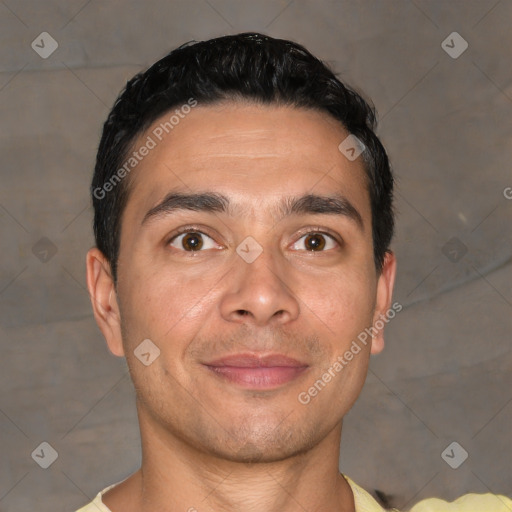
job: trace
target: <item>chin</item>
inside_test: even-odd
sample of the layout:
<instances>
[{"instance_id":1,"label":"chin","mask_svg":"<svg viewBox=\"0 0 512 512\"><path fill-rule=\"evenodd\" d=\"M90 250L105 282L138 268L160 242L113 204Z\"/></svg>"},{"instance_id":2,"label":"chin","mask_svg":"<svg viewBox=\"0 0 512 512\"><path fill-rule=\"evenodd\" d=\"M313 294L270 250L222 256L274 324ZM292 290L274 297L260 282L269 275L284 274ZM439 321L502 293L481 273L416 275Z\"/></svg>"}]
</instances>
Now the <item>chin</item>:
<instances>
[{"instance_id":1,"label":"chin","mask_svg":"<svg viewBox=\"0 0 512 512\"><path fill-rule=\"evenodd\" d=\"M208 451L223 459L246 464L279 462L305 453L321 440L314 435L315 431L309 432L297 429L297 425L290 425L284 428L282 424L251 425L247 420L244 425L237 429L229 429L229 439L219 439L204 448ZM317 429L316 435L320 434ZM203 444L205 439L203 436Z\"/></svg>"},{"instance_id":2,"label":"chin","mask_svg":"<svg viewBox=\"0 0 512 512\"><path fill-rule=\"evenodd\" d=\"M292 457L308 451L306 448L299 450L293 450L293 448L289 446L285 448L277 447L262 446L248 442L240 447L237 451L234 452L223 450L217 452L216 456L223 459L242 464L269 463L273 463L288 460Z\"/></svg>"}]
</instances>

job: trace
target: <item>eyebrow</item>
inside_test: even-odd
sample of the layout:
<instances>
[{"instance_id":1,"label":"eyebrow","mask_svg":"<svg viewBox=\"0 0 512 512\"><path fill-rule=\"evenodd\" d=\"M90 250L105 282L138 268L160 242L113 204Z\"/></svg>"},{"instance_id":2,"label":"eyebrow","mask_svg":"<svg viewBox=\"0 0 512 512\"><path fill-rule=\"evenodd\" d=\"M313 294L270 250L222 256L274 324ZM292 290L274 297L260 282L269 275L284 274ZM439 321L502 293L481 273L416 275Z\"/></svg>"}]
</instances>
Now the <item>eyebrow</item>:
<instances>
[{"instance_id":1,"label":"eyebrow","mask_svg":"<svg viewBox=\"0 0 512 512\"><path fill-rule=\"evenodd\" d=\"M160 202L146 213L141 224L157 218L166 216L176 211L190 210L211 213L225 213L231 216L240 216L247 209L241 205L234 206L226 196L215 192L191 193L171 192ZM275 208L274 216L280 220L288 216L295 215L322 214L343 216L355 223L364 232L364 223L361 215L348 199L342 195L327 196L310 194L297 197L285 197Z\"/></svg>"}]
</instances>

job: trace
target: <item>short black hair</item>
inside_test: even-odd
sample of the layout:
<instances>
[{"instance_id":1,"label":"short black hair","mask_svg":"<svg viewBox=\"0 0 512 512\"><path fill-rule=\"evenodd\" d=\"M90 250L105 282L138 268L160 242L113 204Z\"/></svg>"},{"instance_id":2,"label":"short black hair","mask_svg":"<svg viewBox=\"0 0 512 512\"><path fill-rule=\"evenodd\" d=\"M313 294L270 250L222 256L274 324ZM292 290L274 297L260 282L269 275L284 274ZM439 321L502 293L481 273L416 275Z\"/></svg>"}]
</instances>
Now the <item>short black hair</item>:
<instances>
[{"instance_id":1,"label":"short black hair","mask_svg":"<svg viewBox=\"0 0 512 512\"><path fill-rule=\"evenodd\" d=\"M240 33L199 42L193 41L182 45L130 80L117 99L103 127L91 188L94 211L94 231L96 244L110 264L113 280L117 283L117 264L120 246L121 219L129 194L127 179L122 179L131 169L126 163L135 142L152 123L175 107L190 104L191 100L205 105L227 100L246 100L262 104L275 104L316 110L327 113L340 122L346 130L364 144L362 156L366 173L372 213L372 234L375 266L379 274L394 231L393 196L393 178L386 152L375 133L376 123L375 108L353 89L341 81L327 65L297 43L256 33Z\"/></svg>"}]
</instances>

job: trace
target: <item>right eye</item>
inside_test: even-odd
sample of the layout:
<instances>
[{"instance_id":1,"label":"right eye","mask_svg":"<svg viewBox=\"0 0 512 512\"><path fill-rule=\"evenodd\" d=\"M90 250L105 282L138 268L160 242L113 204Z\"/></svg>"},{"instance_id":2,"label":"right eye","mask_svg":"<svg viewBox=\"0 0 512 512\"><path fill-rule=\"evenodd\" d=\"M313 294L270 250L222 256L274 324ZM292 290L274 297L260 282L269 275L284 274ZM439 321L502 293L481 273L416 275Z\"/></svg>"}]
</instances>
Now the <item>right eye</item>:
<instances>
[{"instance_id":1,"label":"right eye","mask_svg":"<svg viewBox=\"0 0 512 512\"><path fill-rule=\"evenodd\" d=\"M218 247L211 237L199 231L194 231L188 230L176 235L170 240L169 245L179 250L182 250L186 252L197 252L203 249L212 249Z\"/></svg>"}]
</instances>

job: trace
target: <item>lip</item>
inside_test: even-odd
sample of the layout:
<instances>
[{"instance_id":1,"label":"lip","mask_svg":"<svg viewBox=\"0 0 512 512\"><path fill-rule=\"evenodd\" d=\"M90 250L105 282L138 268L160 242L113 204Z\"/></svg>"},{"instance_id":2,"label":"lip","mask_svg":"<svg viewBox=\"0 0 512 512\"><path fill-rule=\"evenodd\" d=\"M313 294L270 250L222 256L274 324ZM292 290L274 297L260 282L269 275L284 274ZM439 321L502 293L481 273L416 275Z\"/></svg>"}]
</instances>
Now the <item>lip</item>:
<instances>
[{"instance_id":1,"label":"lip","mask_svg":"<svg viewBox=\"0 0 512 512\"><path fill-rule=\"evenodd\" d=\"M308 367L308 365L288 356L277 354L257 355L259 354L235 354L220 358L205 364L206 367L220 378L245 388L265 390L273 389L292 381L304 372Z\"/></svg>"}]
</instances>

